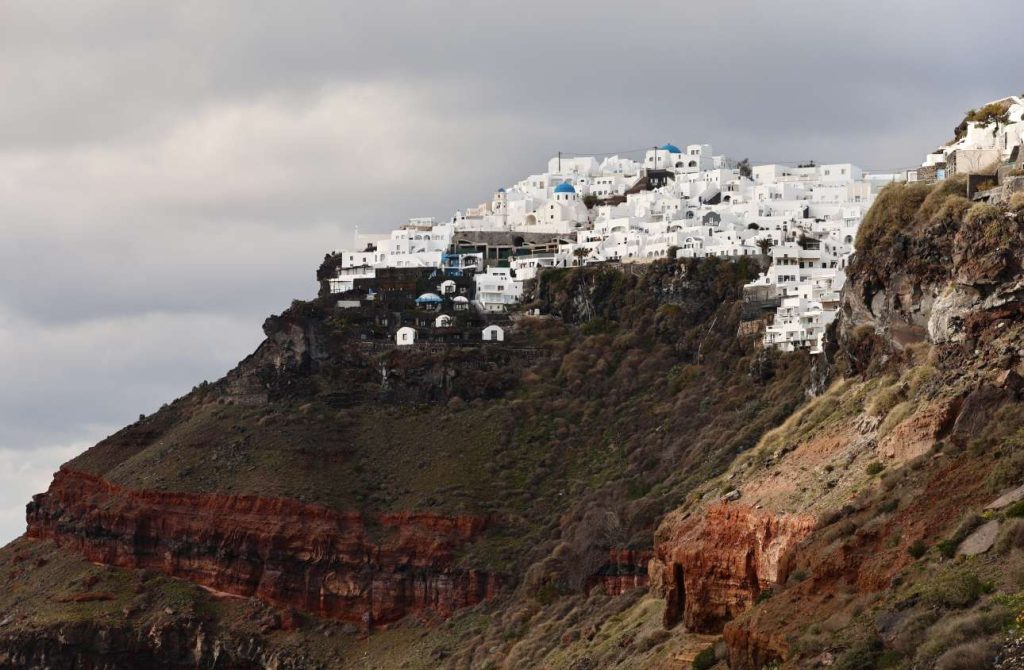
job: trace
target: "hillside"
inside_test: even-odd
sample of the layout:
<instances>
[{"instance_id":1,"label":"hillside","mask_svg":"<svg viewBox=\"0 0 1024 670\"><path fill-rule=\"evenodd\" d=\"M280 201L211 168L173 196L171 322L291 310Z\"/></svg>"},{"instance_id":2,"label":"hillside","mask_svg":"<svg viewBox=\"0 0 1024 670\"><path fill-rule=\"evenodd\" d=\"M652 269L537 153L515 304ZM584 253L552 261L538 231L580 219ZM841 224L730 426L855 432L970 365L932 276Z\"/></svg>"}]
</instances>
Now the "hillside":
<instances>
[{"instance_id":1,"label":"hillside","mask_svg":"<svg viewBox=\"0 0 1024 670\"><path fill-rule=\"evenodd\" d=\"M231 670L308 668L593 669L602 668L941 668L1024 668L1024 276L1024 199L1008 187L986 183L982 200L968 200L969 178L957 176L933 183L895 183L882 190L860 227L838 310L819 355L764 348L764 313L745 304L743 288L762 271L763 257L664 259L644 264L545 268L516 311L498 318L462 314L434 340L398 347L386 336L395 316L432 322L429 306L341 307L328 290L265 321L265 341L232 371L116 433L60 468L50 488L27 504L28 534L0 551L0 668L105 669L218 667ZM463 337L490 321L504 328L501 342Z\"/></svg>"},{"instance_id":2,"label":"hillside","mask_svg":"<svg viewBox=\"0 0 1024 670\"><path fill-rule=\"evenodd\" d=\"M645 582L653 529L661 517L788 415L803 400L808 361L806 354L775 355L756 348L753 336L738 336L741 288L760 269L754 260L658 262L637 273L585 268L544 273L534 301L548 317L517 317L503 345L421 346L406 350L365 345L350 335L359 314L334 309L326 299L299 304L266 322L267 341L222 380L202 387L107 439L63 467L50 490L29 504L30 535L3 550L12 568L0 611L8 617L0 647L14 655L22 635L72 620L109 630L114 648L95 648L89 635L59 652L100 665L140 643L152 625L178 627L190 650L202 631L209 646L243 633L244 609L275 605L298 630L270 635L259 648L260 658L300 642L312 630L373 631L365 641L341 632L320 655L309 650L296 667L331 667L335 656L350 664L356 651L408 633L409 617L428 620L455 615L447 665L471 668L485 662L475 638L499 637L494 662L521 647L516 639L532 628L522 617L547 618L568 605L601 599L601 609L585 616L597 626L603 611L628 608ZM220 663L252 663L251 651L227 653ZM549 654L559 641L543 639L530 654ZM38 592L44 580L52 580L56 593ZM207 588L200 590L159 575L180 578ZM493 617L491 627L479 629L479 617ZM436 667L428 655L418 667Z\"/></svg>"}]
</instances>

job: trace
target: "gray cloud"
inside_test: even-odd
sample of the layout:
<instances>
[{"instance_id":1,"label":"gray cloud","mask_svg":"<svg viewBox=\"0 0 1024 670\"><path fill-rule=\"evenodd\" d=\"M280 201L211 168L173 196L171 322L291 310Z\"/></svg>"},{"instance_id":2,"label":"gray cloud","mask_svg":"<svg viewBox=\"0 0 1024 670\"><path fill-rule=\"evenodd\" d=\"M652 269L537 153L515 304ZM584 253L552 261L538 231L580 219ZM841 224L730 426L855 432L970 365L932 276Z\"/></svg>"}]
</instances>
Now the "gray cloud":
<instances>
[{"instance_id":1,"label":"gray cloud","mask_svg":"<svg viewBox=\"0 0 1024 670\"><path fill-rule=\"evenodd\" d=\"M382 231L411 216L448 214L487 198L494 188L537 170L558 150L603 152L674 142L710 142L723 152L760 160L853 160L869 168L906 167L947 136L966 108L1020 89L1018 34L1024 8L1017 0L995 0L984 7L946 0L875 3L806 0L690 2L498 1L301 2L25 2L4 3L0 37L0 376L0 543L22 531L22 505L61 461L137 416L226 371L259 341L262 318L315 291L313 271L326 250L347 244L353 228Z\"/></svg>"}]
</instances>

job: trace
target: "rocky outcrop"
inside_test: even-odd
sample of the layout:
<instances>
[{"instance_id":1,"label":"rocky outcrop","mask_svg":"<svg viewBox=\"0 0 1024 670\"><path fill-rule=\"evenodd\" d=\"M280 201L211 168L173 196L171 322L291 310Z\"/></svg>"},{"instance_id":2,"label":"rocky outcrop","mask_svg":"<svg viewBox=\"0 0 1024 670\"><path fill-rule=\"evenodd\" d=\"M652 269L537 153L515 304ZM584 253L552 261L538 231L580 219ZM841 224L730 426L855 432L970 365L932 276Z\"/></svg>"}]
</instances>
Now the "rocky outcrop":
<instances>
[{"instance_id":1,"label":"rocky outcrop","mask_svg":"<svg viewBox=\"0 0 1024 670\"><path fill-rule=\"evenodd\" d=\"M243 496L127 490L93 475L62 469L47 493L36 496L28 507L29 537L54 539L60 545L76 549L90 561L125 568L149 568L229 594L252 596L277 606L291 607L321 616L358 623L367 629L399 620L410 613L429 609L443 616L493 597L503 585L500 576L456 567L456 552L480 537L491 520L477 516L445 516L427 513L381 514L369 519L356 512L343 513L290 500Z\"/></svg>"},{"instance_id":2,"label":"rocky outcrop","mask_svg":"<svg viewBox=\"0 0 1024 670\"><path fill-rule=\"evenodd\" d=\"M735 502L719 502L702 511L670 515L660 527L651 566L652 582L666 596L665 624L671 627L681 620L690 632L719 632L725 623L751 606L762 591L786 580L791 567L790 562L796 545L813 531L815 520L812 516L781 514Z\"/></svg>"},{"instance_id":3,"label":"rocky outcrop","mask_svg":"<svg viewBox=\"0 0 1024 670\"><path fill-rule=\"evenodd\" d=\"M608 596L617 596L638 588L646 588L649 582L648 569L649 562L652 557L652 552L641 550L613 549L609 551L609 559L607 564L601 568L591 581L591 586L599 585Z\"/></svg>"},{"instance_id":4,"label":"rocky outcrop","mask_svg":"<svg viewBox=\"0 0 1024 670\"><path fill-rule=\"evenodd\" d=\"M927 453L934 445L939 438L947 434L952 427L960 409L960 399L954 399L933 403L914 413L907 419L896 426L878 442L877 453L888 459L893 459L898 463L902 463Z\"/></svg>"},{"instance_id":5,"label":"rocky outcrop","mask_svg":"<svg viewBox=\"0 0 1024 670\"><path fill-rule=\"evenodd\" d=\"M140 629L126 624L121 626L95 625L90 622L80 622L48 629L0 636L0 667L30 670L122 670L132 668L145 668L149 670L178 670L215 667L224 670L325 670L327 666L298 651L271 649L260 640L250 636L240 639L220 637L204 622L160 620Z\"/></svg>"}]
</instances>

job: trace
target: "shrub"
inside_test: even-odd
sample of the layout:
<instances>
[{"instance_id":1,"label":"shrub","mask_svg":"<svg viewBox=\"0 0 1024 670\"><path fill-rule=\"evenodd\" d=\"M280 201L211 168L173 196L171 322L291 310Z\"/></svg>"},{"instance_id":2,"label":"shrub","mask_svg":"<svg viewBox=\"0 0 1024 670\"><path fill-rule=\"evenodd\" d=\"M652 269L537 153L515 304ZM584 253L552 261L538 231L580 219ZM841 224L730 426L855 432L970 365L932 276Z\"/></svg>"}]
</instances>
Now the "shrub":
<instances>
[{"instance_id":1,"label":"shrub","mask_svg":"<svg viewBox=\"0 0 1024 670\"><path fill-rule=\"evenodd\" d=\"M869 413L879 418L885 418L893 408L902 401L904 389L900 383L895 383L878 391L870 404L868 409Z\"/></svg>"},{"instance_id":2,"label":"shrub","mask_svg":"<svg viewBox=\"0 0 1024 670\"><path fill-rule=\"evenodd\" d=\"M996 652L996 647L991 640L976 640L961 644L945 652L936 662L935 670L977 670L991 666Z\"/></svg>"},{"instance_id":3,"label":"shrub","mask_svg":"<svg viewBox=\"0 0 1024 670\"><path fill-rule=\"evenodd\" d=\"M857 524L852 520L847 518L836 524L831 527L825 536L826 541L831 543L843 538L851 536L857 529Z\"/></svg>"},{"instance_id":4,"label":"shrub","mask_svg":"<svg viewBox=\"0 0 1024 670\"><path fill-rule=\"evenodd\" d=\"M945 558L950 559L954 557L959 543L951 539L946 539L937 543L936 547L940 554Z\"/></svg>"},{"instance_id":5,"label":"shrub","mask_svg":"<svg viewBox=\"0 0 1024 670\"><path fill-rule=\"evenodd\" d=\"M882 472L884 466L881 462L877 461L873 461L866 466L865 472L870 476L874 476Z\"/></svg>"},{"instance_id":6,"label":"shrub","mask_svg":"<svg viewBox=\"0 0 1024 670\"><path fill-rule=\"evenodd\" d=\"M927 638L923 640L918 650L918 657L933 659L941 655L947 650L960 644L981 639L1000 631L1012 620L1010 610L1005 607L998 606L988 611L974 611L958 616L947 617L940 620L927 631Z\"/></svg>"},{"instance_id":7,"label":"shrub","mask_svg":"<svg viewBox=\"0 0 1024 670\"><path fill-rule=\"evenodd\" d=\"M1010 553L1013 549L1020 548L1024 548L1024 520L1020 519L1012 519L1007 522L1001 530L996 542L995 547L997 553L1003 555Z\"/></svg>"},{"instance_id":8,"label":"shrub","mask_svg":"<svg viewBox=\"0 0 1024 670\"><path fill-rule=\"evenodd\" d=\"M879 437L883 437L889 433L895 427L911 416L917 407L917 403L912 400L908 400L899 403L890 410L880 425L878 431Z\"/></svg>"},{"instance_id":9,"label":"shrub","mask_svg":"<svg viewBox=\"0 0 1024 670\"><path fill-rule=\"evenodd\" d=\"M1010 198L1009 203L1009 208L1011 211L1018 212L1024 211L1024 190L1013 194Z\"/></svg>"},{"instance_id":10,"label":"shrub","mask_svg":"<svg viewBox=\"0 0 1024 670\"><path fill-rule=\"evenodd\" d=\"M861 642L851 647L838 658L834 667L838 670L875 670L878 666L878 659L882 650L880 641L875 639Z\"/></svg>"},{"instance_id":11,"label":"shrub","mask_svg":"<svg viewBox=\"0 0 1024 670\"><path fill-rule=\"evenodd\" d=\"M899 508L899 500L894 498L891 500L886 500L879 504L879 514L888 514L895 511L898 506Z\"/></svg>"},{"instance_id":12,"label":"shrub","mask_svg":"<svg viewBox=\"0 0 1024 670\"><path fill-rule=\"evenodd\" d=\"M975 574L971 572L950 571L927 584L922 594L924 601L932 605L953 609L963 609L975 603L981 595L991 592L993 585L983 581Z\"/></svg>"},{"instance_id":13,"label":"shrub","mask_svg":"<svg viewBox=\"0 0 1024 670\"><path fill-rule=\"evenodd\" d=\"M951 219L944 215L939 215L940 211L954 200L958 199L968 204L963 211L970 208L971 204L965 197L967 188L967 179L965 175L959 174L936 184L930 191L922 203L917 213L917 223L952 223L959 224L962 219L962 214Z\"/></svg>"},{"instance_id":14,"label":"shrub","mask_svg":"<svg viewBox=\"0 0 1024 670\"><path fill-rule=\"evenodd\" d=\"M1005 516L1009 518L1019 518L1024 517L1024 500L1012 504L1005 509Z\"/></svg>"},{"instance_id":15,"label":"shrub","mask_svg":"<svg viewBox=\"0 0 1024 670\"><path fill-rule=\"evenodd\" d=\"M1004 489L1008 486L1016 484L1024 474L1024 451L1015 450L1009 456L1001 458L992 467L986 480L990 490L995 493Z\"/></svg>"},{"instance_id":16,"label":"shrub","mask_svg":"<svg viewBox=\"0 0 1024 670\"><path fill-rule=\"evenodd\" d=\"M897 624L892 640L891 645L894 649L906 656L913 656L926 639L926 630L936 621L937 615L931 611L916 611L908 614L902 621Z\"/></svg>"},{"instance_id":17,"label":"shrub","mask_svg":"<svg viewBox=\"0 0 1024 670\"><path fill-rule=\"evenodd\" d=\"M983 519L978 515L974 513L967 513L960 522L950 537L936 544L937 550L946 558L953 558L957 548L970 534L983 523Z\"/></svg>"},{"instance_id":18,"label":"shrub","mask_svg":"<svg viewBox=\"0 0 1024 670\"><path fill-rule=\"evenodd\" d=\"M919 559L927 552L927 546L921 539L917 539L912 544L907 547L907 552L915 559Z\"/></svg>"},{"instance_id":19,"label":"shrub","mask_svg":"<svg viewBox=\"0 0 1024 670\"><path fill-rule=\"evenodd\" d=\"M773 589L768 588L759 592L755 600L755 604L760 604L766 601L772 597L774 593Z\"/></svg>"},{"instance_id":20,"label":"shrub","mask_svg":"<svg viewBox=\"0 0 1024 670\"><path fill-rule=\"evenodd\" d=\"M940 205L929 218L930 223L934 225L941 225L958 226L964 219L967 213L973 205L971 201L960 195L953 195L945 198Z\"/></svg>"},{"instance_id":21,"label":"shrub","mask_svg":"<svg viewBox=\"0 0 1024 670\"><path fill-rule=\"evenodd\" d=\"M855 246L859 249L876 249L885 254L901 233L905 234L912 224L915 214L931 190L931 186L923 183L900 184L896 183L887 186L881 190L871 208L864 217L859 230Z\"/></svg>"},{"instance_id":22,"label":"shrub","mask_svg":"<svg viewBox=\"0 0 1024 670\"><path fill-rule=\"evenodd\" d=\"M973 205L967 213L963 221L969 225L978 225L990 222L998 218L1000 214L1000 210L997 206L986 203L978 203Z\"/></svg>"},{"instance_id":23,"label":"shrub","mask_svg":"<svg viewBox=\"0 0 1024 670\"><path fill-rule=\"evenodd\" d=\"M694 658L691 664L693 670L709 670L718 662L713 647L707 647L697 654Z\"/></svg>"}]
</instances>

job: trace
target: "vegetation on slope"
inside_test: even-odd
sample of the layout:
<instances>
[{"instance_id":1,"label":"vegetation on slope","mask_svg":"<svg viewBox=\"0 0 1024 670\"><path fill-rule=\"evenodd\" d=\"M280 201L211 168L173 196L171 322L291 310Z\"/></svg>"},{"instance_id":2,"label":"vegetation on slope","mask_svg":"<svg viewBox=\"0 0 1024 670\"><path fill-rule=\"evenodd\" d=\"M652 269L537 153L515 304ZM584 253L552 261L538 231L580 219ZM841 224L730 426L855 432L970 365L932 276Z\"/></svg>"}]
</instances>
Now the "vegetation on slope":
<instances>
[{"instance_id":1,"label":"vegetation on slope","mask_svg":"<svg viewBox=\"0 0 1024 670\"><path fill-rule=\"evenodd\" d=\"M1024 315L1015 294L1024 250L1024 223L1015 205L972 204L960 195L963 184L952 181L935 185L895 185L886 188L863 223L850 273L847 300L863 307L845 312L837 328L836 384L763 440L761 448L733 467L741 473L768 459L781 477L802 476L807 488L778 500L821 509L819 528L800 548L786 583L731 625L734 640L744 640L743 630L763 642L743 648L738 667L755 667L774 658L784 667L891 668L988 669L1024 635L1024 543L1018 505L989 509L995 498L1024 483L1024 408L1020 373L1024 366ZM930 318L955 322L958 330L935 341L898 341L900 325ZM961 303L937 299L954 291L966 296ZM845 431L851 436L831 443L822 438ZM821 469L796 475L811 463ZM813 460L831 452L832 461Z\"/></svg>"},{"instance_id":2,"label":"vegetation on slope","mask_svg":"<svg viewBox=\"0 0 1024 670\"><path fill-rule=\"evenodd\" d=\"M803 400L808 359L805 353L782 355L761 350L752 337L738 337L741 289L761 268L754 260L663 261L644 268L573 268L543 274L532 305L555 317L519 318L512 332L515 347L540 352L527 358L502 354L499 347L451 347L444 350L378 351L359 345L353 335L360 317L333 309L326 300L297 304L267 324L271 343L294 331L281 355L269 343L220 383L207 384L109 438L67 465L133 488L278 496L366 513L412 510L493 515L499 522L460 558L465 566L507 573L518 586L500 600L480 608L494 617L486 627L462 626L473 610L453 619L456 635L444 656L452 667L480 667L510 659L549 659L563 644L549 633L552 624L578 631L578 642L559 652L557 668L580 661L635 655L634 642L602 646L585 630L606 628L605 613L639 607L636 617L651 629L638 641L654 655L668 636L656 634L657 608L590 590L611 549L648 549L656 521L780 422ZM247 374L271 390L266 404L242 402L234 389ZM269 366L265 360L288 358L283 365ZM560 617L574 611L572 625ZM594 597L606 603L592 611Z\"/></svg>"}]
</instances>

